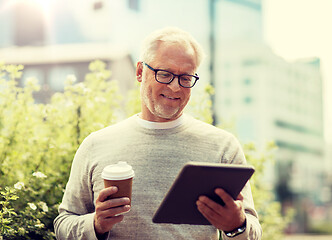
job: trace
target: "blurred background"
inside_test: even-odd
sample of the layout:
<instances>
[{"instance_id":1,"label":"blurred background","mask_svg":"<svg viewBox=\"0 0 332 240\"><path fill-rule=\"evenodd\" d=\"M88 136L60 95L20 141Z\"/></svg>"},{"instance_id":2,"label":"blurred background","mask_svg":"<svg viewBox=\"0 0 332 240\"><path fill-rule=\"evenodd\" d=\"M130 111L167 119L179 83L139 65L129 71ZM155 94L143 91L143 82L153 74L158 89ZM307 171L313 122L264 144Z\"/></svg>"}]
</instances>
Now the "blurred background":
<instances>
[{"instance_id":1,"label":"blurred background","mask_svg":"<svg viewBox=\"0 0 332 240\"><path fill-rule=\"evenodd\" d=\"M188 31L202 44L207 56L198 71L201 85L209 83L216 89L212 98L213 102L214 124L219 125L229 122L233 123L238 137L243 143L254 142L258 148L263 148L266 142L273 140L278 147L275 165L268 166L265 179L273 188L277 199L281 202L284 211L291 207L296 209L296 216L287 229L287 233L332 233L332 128L331 124L332 120L332 14L332 0L166 0L0 0L0 60L8 64L23 64L25 68L23 76L19 83L23 87L26 79L32 76L37 77L43 89L35 96L36 102L47 102L55 91L63 91L65 76L73 73L80 82L88 71L88 64L95 59L103 60L112 72L112 78L117 79L123 94L135 87L135 68L142 40L153 30L167 26L176 26Z\"/></svg>"}]
</instances>

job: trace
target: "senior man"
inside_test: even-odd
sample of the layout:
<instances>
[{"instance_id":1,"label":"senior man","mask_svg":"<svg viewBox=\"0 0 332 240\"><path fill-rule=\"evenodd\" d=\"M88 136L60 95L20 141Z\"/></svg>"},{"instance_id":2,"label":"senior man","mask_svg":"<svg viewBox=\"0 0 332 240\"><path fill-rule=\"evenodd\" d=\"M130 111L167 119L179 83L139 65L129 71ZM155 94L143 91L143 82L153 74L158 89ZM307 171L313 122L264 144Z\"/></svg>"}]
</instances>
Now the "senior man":
<instances>
[{"instance_id":1,"label":"senior man","mask_svg":"<svg viewBox=\"0 0 332 240\"><path fill-rule=\"evenodd\" d=\"M91 134L83 141L74 158L70 176L59 211L59 215L54 222L57 239L191 239L219 239L220 232L223 239L261 239L262 232L254 206L249 181L235 201L222 189L216 189L216 193L226 204L221 206L205 196L200 196L196 203L198 209L211 224L206 226L173 224L153 224L152 216L183 165L189 161L206 161L218 163L247 164L239 143L234 136L223 130L195 119L182 112L191 97L191 89L199 79L196 72L203 58L202 48L190 34L177 28L164 28L149 35L144 42L140 58L136 68L136 77L141 85L141 112L125 120ZM107 199L109 196L117 192L117 187L104 188L101 173L104 167L124 160L134 167L135 174L131 204L128 198Z\"/></svg>"}]
</instances>

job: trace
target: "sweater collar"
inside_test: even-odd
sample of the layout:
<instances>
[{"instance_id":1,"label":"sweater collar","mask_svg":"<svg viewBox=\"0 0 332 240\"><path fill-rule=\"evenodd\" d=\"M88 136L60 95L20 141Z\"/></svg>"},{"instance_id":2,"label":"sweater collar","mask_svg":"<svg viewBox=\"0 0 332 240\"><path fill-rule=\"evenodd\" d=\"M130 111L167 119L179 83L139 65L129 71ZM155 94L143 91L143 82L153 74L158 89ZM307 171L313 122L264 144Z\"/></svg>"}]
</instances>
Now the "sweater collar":
<instances>
[{"instance_id":1,"label":"sweater collar","mask_svg":"<svg viewBox=\"0 0 332 240\"><path fill-rule=\"evenodd\" d=\"M141 126L148 129L171 129L179 126L183 124L185 116L183 114L178 118L175 120L167 122L154 122L145 120L139 117L139 114L136 114L136 120L140 126Z\"/></svg>"}]
</instances>

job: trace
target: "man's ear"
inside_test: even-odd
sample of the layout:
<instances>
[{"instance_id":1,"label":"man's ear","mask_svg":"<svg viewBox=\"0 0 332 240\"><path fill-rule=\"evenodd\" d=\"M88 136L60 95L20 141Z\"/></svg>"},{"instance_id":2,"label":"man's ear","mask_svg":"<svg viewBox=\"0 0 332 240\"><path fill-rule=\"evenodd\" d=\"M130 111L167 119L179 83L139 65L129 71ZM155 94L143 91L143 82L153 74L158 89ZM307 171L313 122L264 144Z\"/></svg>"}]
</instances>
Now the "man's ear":
<instances>
[{"instance_id":1,"label":"man's ear","mask_svg":"<svg viewBox=\"0 0 332 240\"><path fill-rule=\"evenodd\" d=\"M137 62L136 71L136 78L138 82L142 82L143 67L143 63L141 62Z\"/></svg>"}]
</instances>

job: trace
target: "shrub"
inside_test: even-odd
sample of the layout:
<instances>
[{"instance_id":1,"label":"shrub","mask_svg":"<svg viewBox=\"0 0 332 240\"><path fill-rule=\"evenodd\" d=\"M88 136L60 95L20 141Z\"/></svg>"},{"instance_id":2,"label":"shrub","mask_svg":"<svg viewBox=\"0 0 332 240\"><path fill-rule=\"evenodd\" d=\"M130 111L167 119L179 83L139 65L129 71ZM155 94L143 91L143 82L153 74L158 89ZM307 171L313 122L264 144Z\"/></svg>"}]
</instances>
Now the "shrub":
<instances>
[{"instance_id":1,"label":"shrub","mask_svg":"<svg viewBox=\"0 0 332 240\"><path fill-rule=\"evenodd\" d=\"M69 171L73 157L79 145L88 134L118 121L121 97L115 81L107 81L111 73L105 69L105 64L100 61L95 61L88 66L91 72L87 74L84 82L75 83L75 76L68 76L65 85L64 93L57 93L53 95L49 104L38 104L34 102L33 92L40 90L36 79L31 78L27 80L26 86L22 88L17 85L17 80L21 78L23 66L0 65L0 189L1 193L0 206L1 211L0 220L0 236L10 239L20 235L20 239L54 239L53 228L53 220L57 214L57 207L62 198L64 188L69 176Z\"/></svg>"}]
</instances>

